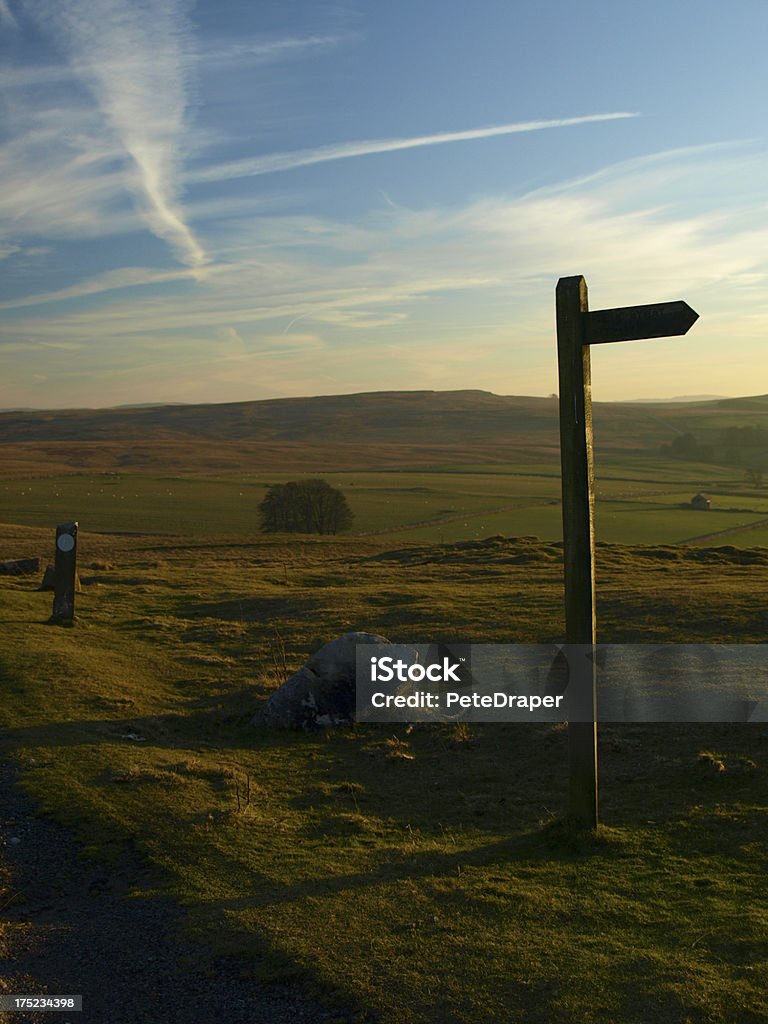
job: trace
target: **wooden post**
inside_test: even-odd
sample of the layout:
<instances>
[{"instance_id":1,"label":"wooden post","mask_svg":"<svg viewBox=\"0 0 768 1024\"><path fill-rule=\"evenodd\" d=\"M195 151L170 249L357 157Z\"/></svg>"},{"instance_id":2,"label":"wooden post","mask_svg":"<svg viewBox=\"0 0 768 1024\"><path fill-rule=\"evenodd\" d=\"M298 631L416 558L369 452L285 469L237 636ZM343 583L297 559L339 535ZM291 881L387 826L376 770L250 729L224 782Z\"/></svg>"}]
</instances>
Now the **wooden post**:
<instances>
[{"instance_id":1,"label":"wooden post","mask_svg":"<svg viewBox=\"0 0 768 1024\"><path fill-rule=\"evenodd\" d=\"M569 666L568 698L569 796L569 816L574 824L595 829L598 823L596 640L595 607L593 447L592 432L590 344L685 335L699 315L683 300L589 312L586 282L581 275L560 279L555 290L560 394L559 399L561 450L567 659Z\"/></svg>"},{"instance_id":2,"label":"wooden post","mask_svg":"<svg viewBox=\"0 0 768 1024\"><path fill-rule=\"evenodd\" d=\"M76 563L78 522L71 522L57 526L54 573L54 594L52 615L49 621L57 624L72 625L74 620L74 610L76 583Z\"/></svg>"},{"instance_id":3,"label":"wooden post","mask_svg":"<svg viewBox=\"0 0 768 1024\"><path fill-rule=\"evenodd\" d=\"M569 701L571 708L584 706L586 699L592 706L592 721L568 721L569 769L569 817L575 824L595 829L598 823L596 669L593 657L596 639L595 611L594 525L593 452L591 396L590 350L584 336L585 314L588 310L587 285L582 275L559 279L556 291L556 312L558 352L565 588L566 644L587 646L580 657L569 659Z\"/></svg>"}]
</instances>

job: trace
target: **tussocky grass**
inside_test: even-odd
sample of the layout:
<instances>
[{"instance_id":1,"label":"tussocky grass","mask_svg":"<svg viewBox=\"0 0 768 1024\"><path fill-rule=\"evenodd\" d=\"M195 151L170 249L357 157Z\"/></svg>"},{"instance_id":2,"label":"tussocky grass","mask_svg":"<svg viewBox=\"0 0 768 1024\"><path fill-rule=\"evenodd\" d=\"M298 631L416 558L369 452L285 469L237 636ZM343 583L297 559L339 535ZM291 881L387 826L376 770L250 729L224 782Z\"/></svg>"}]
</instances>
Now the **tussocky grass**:
<instances>
[{"instance_id":1,"label":"tussocky grass","mask_svg":"<svg viewBox=\"0 0 768 1024\"><path fill-rule=\"evenodd\" d=\"M768 1016L768 906L765 889L768 741L764 726L616 726L600 728L602 824L596 836L571 834L561 823L566 779L566 732L562 726L359 726L318 735L280 733L251 722L267 695L319 645L351 628L378 631L395 641L550 642L561 637L561 548L532 537L426 545L377 538L100 536L84 531L79 542L82 589L72 630L47 626L51 595L34 590L38 580L1 578L0 672L4 694L3 752L19 764L25 787L44 811L77 831L89 855L115 863L127 843L152 871L132 884L136 900L171 895L186 909L186 931L266 983L292 977L363 1018L394 1024L489 1021L750 1024ZM768 552L656 546L598 546L599 639L606 642L763 642L768 622L763 581ZM10 544L35 547L47 534L19 526L5 532Z\"/></svg>"}]
</instances>

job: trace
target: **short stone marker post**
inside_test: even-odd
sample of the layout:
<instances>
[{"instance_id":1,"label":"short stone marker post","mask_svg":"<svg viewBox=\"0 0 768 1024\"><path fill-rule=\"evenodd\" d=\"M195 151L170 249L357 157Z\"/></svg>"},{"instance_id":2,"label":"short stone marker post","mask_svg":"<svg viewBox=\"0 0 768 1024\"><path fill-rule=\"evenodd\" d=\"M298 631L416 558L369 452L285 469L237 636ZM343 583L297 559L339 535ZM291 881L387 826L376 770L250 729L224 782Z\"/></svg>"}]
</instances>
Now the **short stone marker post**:
<instances>
[{"instance_id":1,"label":"short stone marker post","mask_svg":"<svg viewBox=\"0 0 768 1024\"><path fill-rule=\"evenodd\" d=\"M78 522L69 522L57 526L55 554L53 611L49 621L55 624L72 625L74 620L74 610L76 583L77 540Z\"/></svg>"}]
</instances>

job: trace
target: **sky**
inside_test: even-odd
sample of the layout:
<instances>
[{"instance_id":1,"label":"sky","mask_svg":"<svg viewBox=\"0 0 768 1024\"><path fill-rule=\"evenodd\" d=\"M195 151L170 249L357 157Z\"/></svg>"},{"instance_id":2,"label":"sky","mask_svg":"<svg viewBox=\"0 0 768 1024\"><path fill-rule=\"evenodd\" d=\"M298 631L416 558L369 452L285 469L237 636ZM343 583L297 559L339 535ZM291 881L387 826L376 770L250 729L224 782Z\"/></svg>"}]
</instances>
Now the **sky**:
<instances>
[{"instance_id":1,"label":"sky","mask_svg":"<svg viewBox=\"0 0 768 1024\"><path fill-rule=\"evenodd\" d=\"M701 315L687 337L601 346L592 355L593 396L601 400L768 393L768 5L765 0L585 1L461 0L283 0L279 3L205 0L0 0L0 408L62 408L174 402L216 402L385 390L481 389L508 395L547 395L558 390L553 299L558 278L583 273L593 309L684 299Z\"/></svg>"}]
</instances>

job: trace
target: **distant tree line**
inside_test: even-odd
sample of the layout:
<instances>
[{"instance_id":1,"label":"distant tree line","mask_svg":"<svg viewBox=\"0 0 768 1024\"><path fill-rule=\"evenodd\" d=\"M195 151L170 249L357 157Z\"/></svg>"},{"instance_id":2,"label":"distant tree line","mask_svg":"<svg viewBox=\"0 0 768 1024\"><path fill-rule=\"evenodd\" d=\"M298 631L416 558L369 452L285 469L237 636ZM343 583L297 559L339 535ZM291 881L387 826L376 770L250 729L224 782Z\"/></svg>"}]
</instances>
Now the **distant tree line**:
<instances>
[{"instance_id":1,"label":"distant tree line","mask_svg":"<svg viewBox=\"0 0 768 1024\"><path fill-rule=\"evenodd\" d=\"M693 461L710 461L713 456L713 445L702 445L691 432L686 432L675 436L670 443L660 445L660 453L677 458Z\"/></svg>"},{"instance_id":2,"label":"distant tree line","mask_svg":"<svg viewBox=\"0 0 768 1024\"><path fill-rule=\"evenodd\" d=\"M353 521L353 514L343 493L320 478L271 485L259 507L259 524L262 532L292 532L326 534L336 534L350 528Z\"/></svg>"},{"instance_id":3,"label":"distant tree line","mask_svg":"<svg viewBox=\"0 0 768 1024\"><path fill-rule=\"evenodd\" d=\"M760 425L738 427L734 426L728 427L720 434L719 445L728 450L754 448L768 450L768 429ZM661 450L666 453L683 457L697 456L701 459L702 453L713 452L713 444L709 443L702 444L692 432L681 432L673 438L671 442L661 445ZM719 444L716 439L714 443Z\"/></svg>"},{"instance_id":4,"label":"distant tree line","mask_svg":"<svg viewBox=\"0 0 768 1024\"><path fill-rule=\"evenodd\" d=\"M763 486L768 465L768 429L762 425L729 426L721 432L719 444L701 443L691 432L684 432L677 435L668 443L662 444L659 449L660 454L674 458L691 461L724 463L730 466L744 465L746 472L745 479L757 488Z\"/></svg>"},{"instance_id":5,"label":"distant tree line","mask_svg":"<svg viewBox=\"0 0 768 1024\"><path fill-rule=\"evenodd\" d=\"M761 447L766 448L768 445L768 430L764 427L760 425L755 426L729 427L724 431L723 440L723 444L727 447Z\"/></svg>"}]
</instances>

